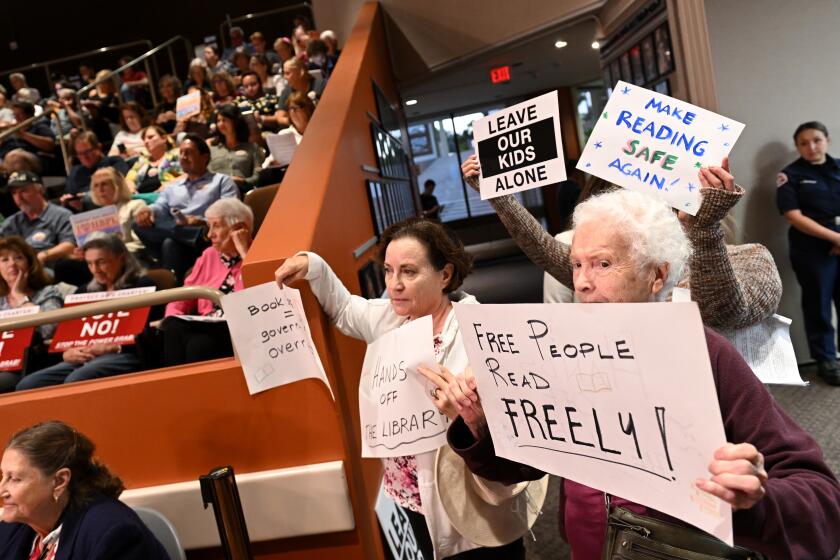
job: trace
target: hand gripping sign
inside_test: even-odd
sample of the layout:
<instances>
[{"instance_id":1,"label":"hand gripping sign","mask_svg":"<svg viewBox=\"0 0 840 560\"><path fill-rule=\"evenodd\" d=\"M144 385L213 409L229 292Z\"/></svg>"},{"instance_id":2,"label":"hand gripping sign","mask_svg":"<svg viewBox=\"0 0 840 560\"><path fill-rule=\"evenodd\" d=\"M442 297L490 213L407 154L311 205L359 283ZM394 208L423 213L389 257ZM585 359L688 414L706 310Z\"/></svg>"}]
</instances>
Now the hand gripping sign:
<instances>
[{"instance_id":1,"label":"hand gripping sign","mask_svg":"<svg viewBox=\"0 0 840 560\"><path fill-rule=\"evenodd\" d=\"M455 305L455 310L497 454L652 508L689 522L731 544L733 537L730 505L694 487L697 478L707 478L709 461L726 440L703 329L696 303L635 303L629 304Z\"/></svg>"},{"instance_id":2,"label":"hand gripping sign","mask_svg":"<svg viewBox=\"0 0 840 560\"><path fill-rule=\"evenodd\" d=\"M81 347L97 344L133 344L136 336L146 327L150 307L142 307L124 311L119 311L66 321L59 324L49 348L49 352L61 352L76 347ZM156 288L152 286L104 292L96 292L68 295L65 299L65 307L154 292Z\"/></svg>"},{"instance_id":3,"label":"hand gripping sign","mask_svg":"<svg viewBox=\"0 0 840 560\"><path fill-rule=\"evenodd\" d=\"M619 81L591 134L577 165L578 169L625 188L653 194L664 199L674 208L696 215L700 205L700 184L698 173L701 167L720 166L724 157L728 155L744 128L743 124L674 98Z\"/></svg>"},{"instance_id":4,"label":"hand gripping sign","mask_svg":"<svg viewBox=\"0 0 840 560\"><path fill-rule=\"evenodd\" d=\"M0 332L0 371L16 371L21 369L23 365L23 360L25 352L31 343L34 332L34 327ZM38 313L40 308L35 305L0 311L0 320L5 319L9 319Z\"/></svg>"},{"instance_id":5,"label":"hand gripping sign","mask_svg":"<svg viewBox=\"0 0 840 560\"><path fill-rule=\"evenodd\" d=\"M478 120L473 124L473 134L481 167L480 186L481 199L488 199L540 187L565 180L566 175L559 120L559 108L557 92L553 91L516 105Z\"/></svg>"}]
</instances>

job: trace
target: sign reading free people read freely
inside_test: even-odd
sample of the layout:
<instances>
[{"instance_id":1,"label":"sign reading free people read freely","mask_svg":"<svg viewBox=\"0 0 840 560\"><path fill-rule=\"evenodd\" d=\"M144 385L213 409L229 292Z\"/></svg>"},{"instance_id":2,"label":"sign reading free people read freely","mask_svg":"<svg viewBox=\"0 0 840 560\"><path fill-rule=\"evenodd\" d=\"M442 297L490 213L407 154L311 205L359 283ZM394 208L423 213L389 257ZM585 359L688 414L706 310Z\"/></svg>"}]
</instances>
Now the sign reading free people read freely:
<instances>
[{"instance_id":1,"label":"sign reading free people read freely","mask_svg":"<svg viewBox=\"0 0 840 560\"><path fill-rule=\"evenodd\" d=\"M552 91L475 121L473 125L473 134L481 170L479 182L481 199L487 199L531 189L562 181L567 178L563 154L557 92Z\"/></svg>"},{"instance_id":2,"label":"sign reading free people read freely","mask_svg":"<svg viewBox=\"0 0 840 560\"><path fill-rule=\"evenodd\" d=\"M221 303L236 353L244 373L250 395L307 378L320 379L332 391L310 333L299 291L288 287L281 288L273 281L225 295Z\"/></svg>"},{"instance_id":3,"label":"sign reading free people read freely","mask_svg":"<svg viewBox=\"0 0 840 560\"><path fill-rule=\"evenodd\" d=\"M727 443L699 312L695 303L455 305L455 310L497 454L655 509L692 524L731 544L733 539L730 505L694 487L695 479L709 477L708 467L716 450Z\"/></svg>"},{"instance_id":4,"label":"sign reading free people read freely","mask_svg":"<svg viewBox=\"0 0 840 560\"><path fill-rule=\"evenodd\" d=\"M412 321L383 335L368 346L363 365L359 390L359 401L362 432L362 457L392 457L417 454L434 450L446 443L446 432L449 422L447 417L438 411L432 400L431 392L434 388L416 369L421 365L433 369L437 367L434 355L432 317L426 316Z\"/></svg>"},{"instance_id":5,"label":"sign reading free people read freely","mask_svg":"<svg viewBox=\"0 0 840 560\"><path fill-rule=\"evenodd\" d=\"M701 167L720 166L724 157L728 155L744 128L743 124L671 97L619 81L592 132L577 165L578 169L628 189L657 194L675 208L695 216L700 206L700 184L698 173Z\"/></svg>"}]
</instances>

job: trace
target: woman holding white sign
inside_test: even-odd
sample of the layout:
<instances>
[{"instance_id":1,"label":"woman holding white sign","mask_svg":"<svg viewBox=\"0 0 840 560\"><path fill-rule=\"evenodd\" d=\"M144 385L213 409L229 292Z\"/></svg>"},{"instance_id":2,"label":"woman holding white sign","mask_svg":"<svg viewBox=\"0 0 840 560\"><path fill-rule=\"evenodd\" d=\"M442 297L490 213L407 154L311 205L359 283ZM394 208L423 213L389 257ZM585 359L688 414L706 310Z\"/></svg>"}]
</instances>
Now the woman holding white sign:
<instances>
[{"instance_id":1,"label":"woman holding white sign","mask_svg":"<svg viewBox=\"0 0 840 560\"><path fill-rule=\"evenodd\" d=\"M411 219L391 226L382 234L378 257L384 267L388 299L369 300L351 294L323 259L314 253L300 253L287 259L276 272L276 280L282 285L305 279L333 324L344 334L371 343L384 334L412 320L430 315L433 323L435 360L450 369L461 372L467 365L467 358L452 305L453 300L465 303L477 303L476 299L457 290L472 269L472 259L458 239L440 224L423 219ZM521 539L512 536L513 542L496 548L481 548L454 528L440 497L435 472L435 451L417 455L383 459L385 491L408 515L424 557L447 558L525 558ZM454 416L454 410L447 404L445 392L435 390L432 396L439 407Z\"/></svg>"},{"instance_id":2,"label":"woman holding white sign","mask_svg":"<svg viewBox=\"0 0 840 560\"><path fill-rule=\"evenodd\" d=\"M132 347L124 347L118 344L94 344L89 346L75 347L67 350L62 354L63 361L55 365L25 376L16 386L17 391L105 377L138 371L142 368L142 362ZM148 278L137 260L127 249L121 238L117 235L95 232L89 236L82 249L84 257L93 278L88 284L80 289L77 293L108 292L125 289L154 286L152 280Z\"/></svg>"},{"instance_id":3,"label":"woman holding white sign","mask_svg":"<svg viewBox=\"0 0 840 560\"><path fill-rule=\"evenodd\" d=\"M700 169L697 176L701 185L702 203L696 216L681 215L685 231L693 249L683 277L679 279L680 287L690 288L692 300L698 302L704 324L719 329L738 329L753 325L773 315L781 299L782 285L774 260L767 248L759 244L726 245L721 222L744 194L744 189L736 185L729 171L728 157L720 165ZM573 290L570 246L553 238L511 194L489 200L513 238L531 260L569 289ZM477 157L473 155L462 163L462 172L467 183L477 192L480 167Z\"/></svg>"},{"instance_id":4,"label":"woman holding white sign","mask_svg":"<svg viewBox=\"0 0 840 560\"><path fill-rule=\"evenodd\" d=\"M691 497L699 505L711 495L732 505L735 544L777 558L832 558L840 545L840 485L824 461L818 444L786 415L730 343L706 327L705 337L724 430L728 443L709 457L709 477L694 481ZM666 203L633 191L621 190L592 198L578 206L574 214L575 232L570 254L576 296L581 303L624 303L665 301L683 274L690 252L689 242L677 218ZM694 528L661 524L665 516L649 507L614 496L611 503L625 509L613 511L608 526L604 513L605 496L600 491L565 478L560 505L564 534L576 559L623 557L620 548L630 542L637 543L654 558L741 558L760 558L744 548L734 548ZM487 426L474 380L469 373L441 385L461 413L449 428L448 439L452 448L464 458L473 473L507 484L542 476L542 472L527 465L496 457L492 437ZM571 434L583 424L569 420L567 432L559 424L554 434Z\"/></svg>"}]
</instances>

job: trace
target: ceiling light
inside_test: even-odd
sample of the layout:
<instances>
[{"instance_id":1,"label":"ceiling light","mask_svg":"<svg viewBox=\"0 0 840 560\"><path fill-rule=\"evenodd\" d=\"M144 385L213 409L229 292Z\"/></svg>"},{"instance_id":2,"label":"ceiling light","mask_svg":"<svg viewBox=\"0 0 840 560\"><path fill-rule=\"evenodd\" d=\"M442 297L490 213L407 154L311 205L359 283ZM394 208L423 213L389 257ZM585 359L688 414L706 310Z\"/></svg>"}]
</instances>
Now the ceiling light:
<instances>
[{"instance_id":1,"label":"ceiling light","mask_svg":"<svg viewBox=\"0 0 840 560\"><path fill-rule=\"evenodd\" d=\"M569 44L565 41L559 40L553 45L557 48L562 48L568 45Z\"/></svg>"},{"instance_id":2,"label":"ceiling light","mask_svg":"<svg viewBox=\"0 0 840 560\"><path fill-rule=\"evenodd\" d=\"M412 106L417 104L419 102L415 99L410 99L406 101L405 100L405 105L408 106Z\"/></svg>"},{"instance_id":3,"label":"ceiling light","mask_svg":"<svg viewBox=\"0 0 840 560\"><path fill-rule=\"evenodd\" d=\"M597 41L593 41L591 44L591 48L594 49L599 49L600 47L600 43Z\"/></svg>"}]
</instances>

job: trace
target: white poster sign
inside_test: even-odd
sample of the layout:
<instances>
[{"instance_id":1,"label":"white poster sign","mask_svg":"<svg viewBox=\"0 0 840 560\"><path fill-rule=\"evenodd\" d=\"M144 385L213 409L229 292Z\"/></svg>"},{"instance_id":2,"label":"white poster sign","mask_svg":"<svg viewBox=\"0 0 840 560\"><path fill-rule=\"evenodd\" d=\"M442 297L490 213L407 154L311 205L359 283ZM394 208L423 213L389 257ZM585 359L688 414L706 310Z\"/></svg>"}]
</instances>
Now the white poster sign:
<instances>
[{"instance_id":1,"label":"white poster sign","mask_svg":"<svg viewBox=\"0 0 840 560\"><path fill-rule=\"evenodd\" d=\"M288 287L280 288L274 281L225 295L221 303L236 353L242 367L250 395L304 379L311 378L319 379L330 389L329 383L311 336L298 290Z\"/></svg>"},{"instance_id":2,"label":"white poster sign","mask_svg":"<svg viewBox=\"0 0 840 560\"><path fill-rule=\"evenodd\" d=\"M269 150L277 165L281 167L288 166L291 162L298 145L294 134L291 129L287 129L276 134L267 134L265 138Z\"/></svg>"},{"instance_id":3,"label":"white poster sign","mask_svg":"<svg viewBox=\"0 0 840 560\"><path fill-rule=\"evenodd\" d=\"M709 478L708 466L716 450L727 443L699 312L695 304L634 303L630 304L574 304L454 305L497 455L517 461L655 509L693 524L731 544L733 537L730 505L694 487L696 478Z\"/></svg>"},{"instance_id":4,"label":"white poster sign","mask_svg":"<svg viewBox=\"0 0 840 560\"><path fill-rule=\"evenodd\" d=\"M362 432L362 457L392 457L417 454L434 450L446 443L446 432L449 422L447 417L439 412L433 402L431 394L435 387L416 370L419 365L434 369L437 365L434 356L432 319L430 315L412 321L387 333L368 345L360 380L359 401Z\"/></svg>"},{"instance_id":5,"label":"white poster sign","mask_svg":"<svg viewBox=\"0 0 840 560\"><path fill-rule=\"evenodd\" d=\"M473 137L481 167L480 186L481 199L488 199L540 187L565 180L566 174L559 118L558 92L552 91L475 121L473 125Z\"/></svg>"},{"instance_id":6,"label":"white poster sign","mask_svg":"<svg viewBox=\"0 0 840 560\"><path fill-rule=\"evenodd\" d=\"M387 543L394 560L423 560L424 556L419 548L417 540L407 514L384 492L384 482L380 487L379 493L375 505L375 511Z\"/></svg>"},{"instance_id":7,"label":"white poster sign","mask_svg":"<svg viewBox=\"0 0 840 560\"><path fill-rule=\"evenodd\" d=\"M619 81L592 132L577 165L578 169L625 188L654 194L664 199L673 207L693 215L698 211L701 199L698 173L701 167L720 166L724 157L728 155L744 128L743 124L680 100L640 87Z\"/></svg>"},{"instance_id":8,"label":"white poster sign","mask_svg":"<svg viewBox=\"0 0 840 560\"><path fill-rule=\"evenodd\" d=\"M742 329L720 331L735 347L762 383L804 386L808 384L801 378L789 331L791 322L789 318L776 314L761 322Z\"/></svg>"},{"instance_id":9,"label":"white poster sign","mask_svg":"<svg viewBox=\"0 0 840 560\"><path fill-rule=\"evenodd\" d=\"M176 101L176 119L181 120L200 113L201 103L201 96L199 91L194 91L185 95L178 97Z\"/></svg>"}]
</instances>

